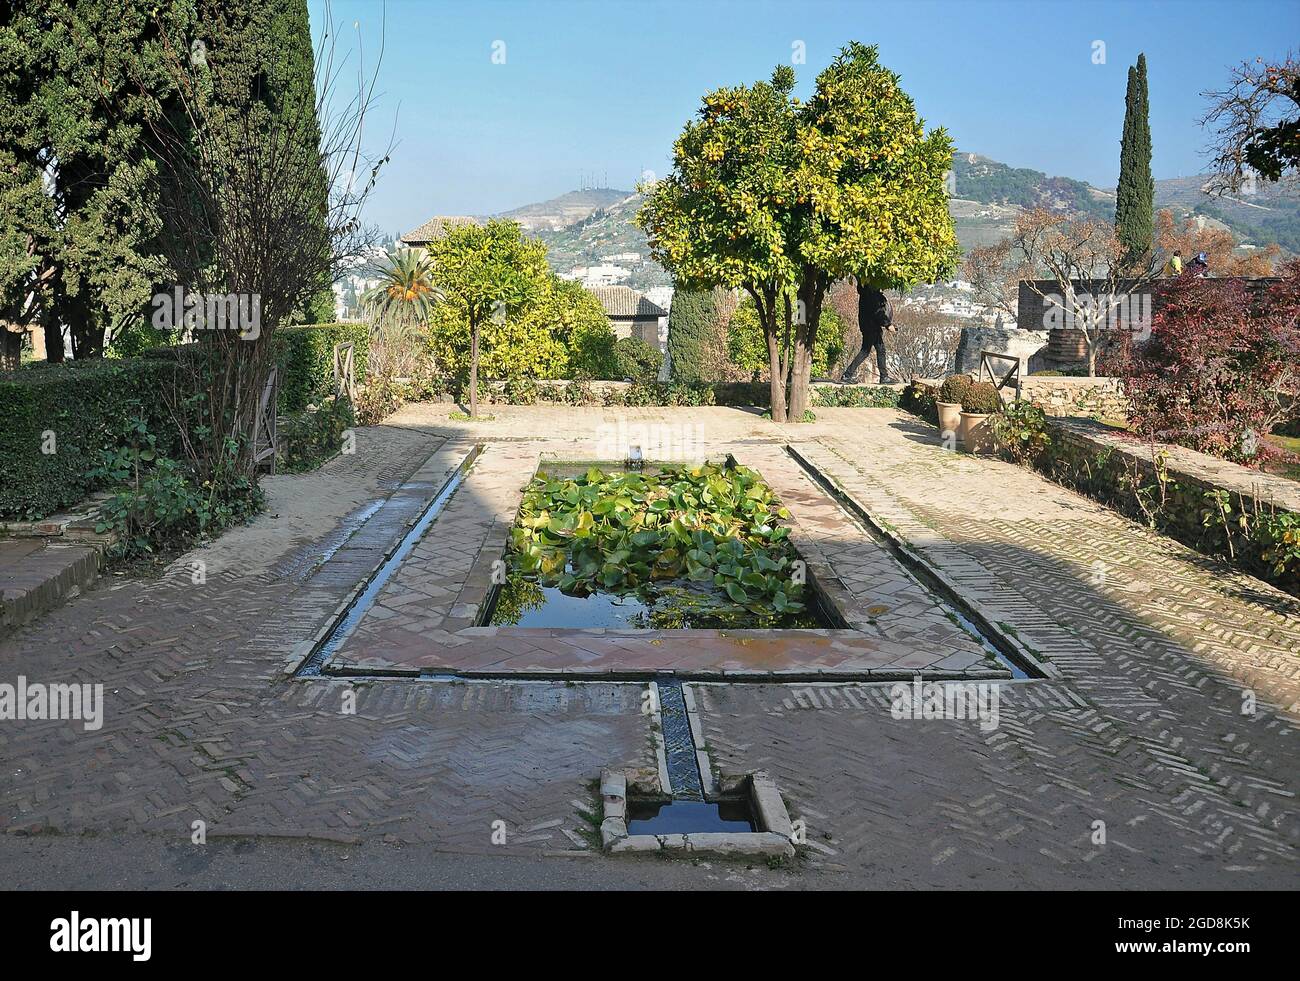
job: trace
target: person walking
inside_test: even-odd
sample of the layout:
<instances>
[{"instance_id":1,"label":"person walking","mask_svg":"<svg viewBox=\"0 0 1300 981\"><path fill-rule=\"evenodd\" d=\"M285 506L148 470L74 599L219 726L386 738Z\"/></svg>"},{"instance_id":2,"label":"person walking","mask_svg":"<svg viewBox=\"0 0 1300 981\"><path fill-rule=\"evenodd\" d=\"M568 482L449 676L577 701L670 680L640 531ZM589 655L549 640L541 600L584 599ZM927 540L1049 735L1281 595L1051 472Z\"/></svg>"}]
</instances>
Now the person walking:
<instances>
[{"instance_id":1,"label":"person walking","mask_svg":"<svg viewBox=\"0 0 1300 981\"><path fill-rule=\"evenodd\" d=\"M883 292L859 280L857 287L858 295L858 324L862 339L861 348L842 376L847 381L854 380L858 371L874 349L876 356L880 384L894 384L888 373L884 332L897 330L892 323L892 307Z\"/></svg>"}]
</instances>

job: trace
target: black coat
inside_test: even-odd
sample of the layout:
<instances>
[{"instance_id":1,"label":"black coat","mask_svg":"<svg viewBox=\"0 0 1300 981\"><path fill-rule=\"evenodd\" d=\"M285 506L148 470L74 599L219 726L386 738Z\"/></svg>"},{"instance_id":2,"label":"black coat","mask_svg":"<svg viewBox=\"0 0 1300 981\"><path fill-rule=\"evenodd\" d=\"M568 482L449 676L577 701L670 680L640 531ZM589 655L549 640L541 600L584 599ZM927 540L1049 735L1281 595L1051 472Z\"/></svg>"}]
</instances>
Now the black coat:
<instances>
[{"instance_id":1,"label":"black coat","mask_svg":"<svg viewBox=\"0 0 1300 981\"><path fill-rule=\"evenodd\" d=\"M892 313L889 302L883 292L870 286L858 285L858 321L863 340L863 347L866 348L883 339L883 331L892 324Z\"/></svg>"}]
</instances>

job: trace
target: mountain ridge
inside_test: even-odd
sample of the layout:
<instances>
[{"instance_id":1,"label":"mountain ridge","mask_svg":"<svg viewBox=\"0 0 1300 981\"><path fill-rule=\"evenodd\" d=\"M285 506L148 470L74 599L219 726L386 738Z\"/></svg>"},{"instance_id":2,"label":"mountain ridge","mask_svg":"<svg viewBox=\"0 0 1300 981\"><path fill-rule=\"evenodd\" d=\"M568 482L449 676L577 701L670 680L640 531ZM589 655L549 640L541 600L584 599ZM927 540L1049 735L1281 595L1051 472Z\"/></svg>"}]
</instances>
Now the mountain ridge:
<instances>
[{"instance_id":1,"label":"mountain ridge","mask_svg":"<svg viewBox=\"0 0 1300 981\"><path fill-rule=\"evenodd\" d=\"M628 285L641 289L672 284L670 275L650 259L647 239L632 221L643 197L636 192L613 188L588 188L502 212L499 216L514 219L547 244L551 265L559 272L599 264L605 256L637 253L641 261L620 260L619 264L629 269ZM1022 209L1037 207L1113 220L1115 193L1069 177L1054 176L1029 168L1016 168L977 153L955 151L949 207L963 251L1004 238ZM1300 190L1293 185L1257 184L1253 193L1230 197L1215 197L1202 191L1206 176L1156 180L1156 209L1169 208L1179 221L1190 215L1229 229L1246 247L1278 243L1286 252L1300 254Z\"/></svg>"}]
</instances>

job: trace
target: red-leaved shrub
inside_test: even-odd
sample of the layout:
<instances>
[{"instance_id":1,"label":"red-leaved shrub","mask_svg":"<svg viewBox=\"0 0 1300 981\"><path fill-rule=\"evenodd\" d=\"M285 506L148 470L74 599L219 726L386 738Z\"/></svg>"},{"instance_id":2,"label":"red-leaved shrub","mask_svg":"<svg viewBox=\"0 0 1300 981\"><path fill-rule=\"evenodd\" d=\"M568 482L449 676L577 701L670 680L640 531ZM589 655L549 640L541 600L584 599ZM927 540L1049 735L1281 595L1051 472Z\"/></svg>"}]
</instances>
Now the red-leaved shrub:
<instances>
[{"instance_id":1,"label":"red-leaved shrub","mask_svg":"<svg viewBox=\"0 0 1300 981\"><path fill-rule=\"evenodd\" d=\"M1178 444L1237 461L1251 462L1266 451L1263 437L1300 409L1295 399L1300 373L1300 260L1292 260L1282 271L1282 279L1262 289L1243 279L1201 279L1187 276L1161 282L1164 300L1153 320L1150 338L1129 346L1120 371L1130 403L1129 419L1135 431L1145 437Z\"/></svg>"}]
</instances>

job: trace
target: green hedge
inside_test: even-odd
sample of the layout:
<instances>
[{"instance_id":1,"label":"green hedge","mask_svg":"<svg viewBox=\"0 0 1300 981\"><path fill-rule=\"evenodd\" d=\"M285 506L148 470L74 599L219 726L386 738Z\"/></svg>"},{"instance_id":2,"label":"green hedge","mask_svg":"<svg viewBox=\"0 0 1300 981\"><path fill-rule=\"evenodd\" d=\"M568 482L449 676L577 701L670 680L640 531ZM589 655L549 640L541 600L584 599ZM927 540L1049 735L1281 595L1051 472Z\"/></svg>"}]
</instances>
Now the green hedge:
<instances>
[{"instance_id":1,"label":"green hedge","mask_svg":"<svg viewBox=\"0 0 1300 981\"><path fill-rule=\"evenodd\" d=\"M129 358L35 365L0 375L0 520L30 520L42 518L83 500L95 487L85 474L100 462L100 452L113 443L122 424L132 415L143 414L151 430L165 440L174 429L162 395L174 377L174 364L164 359ZM45 431L53 432L53 453L42 452Z\"/></svg>"},{"instance_id":2,"label":"green hedge","mask_svg":"<svg viewBox=\"0 0 1300 981\"><path fill-rule=\"evenodd\" d=\"M355 352L355 372L358 385L364 381L368 355L369 326L361 323L330 323L279 328L273 335L275 357L279 370L279 407L282 412L297 413L333 394L333 350L336 344L352 341Z\"/></svg>"},{"instance_id":3,"label":"green hedge","mask_svg":"<svg viewBox=\"0 0 1300 981\"><path fill-rule=\"evenodd\" d=\"M811 405L819 407L897 407L900 403L899 391L888 387L864 385L860 386L813 384L810 393ZM768 382L721 382L712 384L717 405L729 406L751 406L763 408L770 408L770 386Z\"/></svg>"}]
</instances>

